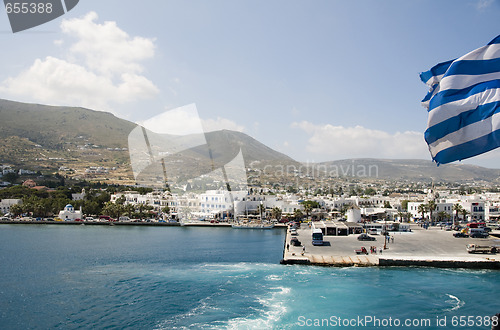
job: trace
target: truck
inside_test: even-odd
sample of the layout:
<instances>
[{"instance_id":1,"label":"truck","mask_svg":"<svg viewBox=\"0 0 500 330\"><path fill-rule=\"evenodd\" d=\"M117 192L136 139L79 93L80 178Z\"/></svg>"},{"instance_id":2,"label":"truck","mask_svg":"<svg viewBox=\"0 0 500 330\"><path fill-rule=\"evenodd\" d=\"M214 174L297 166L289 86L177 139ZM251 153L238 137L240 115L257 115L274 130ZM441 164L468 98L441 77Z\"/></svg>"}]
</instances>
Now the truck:
<instances>
[{"instance_id":1,"label":"truck","mask_svg":"<svg viewBox=\"0 0 500 330\"><path fill-rule=\"evenodd\" d=\"M474 244L468 244L466 247L467 252L470 253L490 253L495 254L497 251L497 247L493 246L486 246L484 245L482 246Z\"/></svg>"},{"instance_id":2,"label":"truck","mask_svg":"<svg viewBox=\"0 0 500 330\"><path fill-rule=\"evenodd\" d=\"M364 246L359 249L355 249L354 252L359 255L360 254L364 254L368 255L369 254L366 248Z\"/></svg>"}]
</instances>

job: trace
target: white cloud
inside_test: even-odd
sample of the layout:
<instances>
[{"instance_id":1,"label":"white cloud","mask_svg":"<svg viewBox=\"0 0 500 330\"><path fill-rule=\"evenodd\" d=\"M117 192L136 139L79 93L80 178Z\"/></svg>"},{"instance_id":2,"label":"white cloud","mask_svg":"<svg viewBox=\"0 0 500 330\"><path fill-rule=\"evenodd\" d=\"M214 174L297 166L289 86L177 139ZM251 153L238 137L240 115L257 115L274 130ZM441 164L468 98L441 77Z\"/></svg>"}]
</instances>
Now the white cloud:
<instances>
[{"instance_id":1,"label":"white cloud","mask_svg":"<svg viewBox=\"0 0 500 330\"><path fill-rule=\"evenodd\" d=\"M480 10L484 10L491 6L495 1L496 0L479 0L477 4L477 8Z\"/></svg>"},{"instance_id":2,"label":"white cloud","mask_svg":"<svg viewBox=\"0 0 500 330\"><path fill-rule=\"evenodd\" d=\"M71 39L76 38L67 47L67 56L63 58L47 57L43 59L36 59L30 67L16 76L5 79L0 85L0 92L19 99L28 101L41 102L54 105L67 105L88 107L97 110L113 111L113 104L121 104L138 100L150 98L159 92L158 88L151 81L140 73L144 71L142 61L154 57L154 40L138 37L132 38L117 26L115 22L95 23L98 18L96 13L92 12L83 17L62 21L61 26L63 33ZM63 47L69 43L59 39L54 41L56 46Z\"/></svg>"},{"instance_id":3,"label":"white cloud","mask_svg":"<svg viewBox=\"0 0 500 330\"><path fill-rule=\"evenodd\" d=\"M95 23L99 16L94 12L90 12L82 18L78 18L62 21L61 28L64 34L77 38L77 40L70 48L70 52L76 56L81 56L88 67L93 70L102 74L107 75L119 74L124 72L131 73L139 73L143 71L143 67L139 62L154 57L154 39L150 39L139 37L132 38L124 31L119 28L115 22L105 22L102 24Z\"/></svg>"},{"instance_id":4,"label":"white cloud","mask_svg":"<svg viewBox=\"0 0 500 330\"><path fill-rule=\"evenodd\" d=\"M205 132L215 131L219 130L223 130L223 129L236 131L243 132L245 128L241 125L239 125L233 121L225 118L218 117L215 119L202 119L202 124Z\"/></svg>"},{"instance_id":5,"label":"white cloud","mask_svg":"<svg viewBox=\"0 0 500 330\"><path fill-rule=\"evenodd\" d=\"M35 101L51 104L82 106L99 110L109 110L109 102L123 103L133 101L139 98L147 98L153 96L157 90L153 83L141 76L125 73L121 75L119 83L115 84L110 78L98 75L82 66L52 57L48 57L43 60L37 59L31 67L14 78L9 78L3 82L0 91L16 97L31 96Z\"/></svg>"},{"instance_id":6,"label":"white cloud","mask_svg":"<svg viewBox=\"0 0 500 330\"><path fill-rule=\"evenodd\" d=\"M421 132L399 132L392 134L379 130L370 129L359 126L352 127L334 126L329 124L323 125L318 125L305 121L292 123L292 128L298 128L310 135L307 144L307 151L313 154L317 154L321 158L341 159L352 158L430 158L429 153Z\"/></svg>"}]
</instances>

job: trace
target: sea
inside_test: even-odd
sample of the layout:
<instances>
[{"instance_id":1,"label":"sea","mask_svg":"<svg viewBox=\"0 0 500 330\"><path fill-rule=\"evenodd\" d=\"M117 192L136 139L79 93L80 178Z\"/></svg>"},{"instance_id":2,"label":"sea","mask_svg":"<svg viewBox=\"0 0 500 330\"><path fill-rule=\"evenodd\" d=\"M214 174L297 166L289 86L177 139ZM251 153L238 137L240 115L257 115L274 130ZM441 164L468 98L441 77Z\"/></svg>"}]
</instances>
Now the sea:
<instances>
[{"instance_id":1,"label":"sea","mask_svg":"<svg viewBox=\"0 0 500 330\"><path fill-rule=\"evenodd\" d=\"M490 270L447 269L407 267L350 267L342 268L279 264L283 251L285 233L282 229L263 230L199 227L94 226L88 225L0 225L0 329L275 329L334 328L361 329L365 328L466 329L491 329L492 316L500 311L500 271Z\"/></svg>"}]
</instances>

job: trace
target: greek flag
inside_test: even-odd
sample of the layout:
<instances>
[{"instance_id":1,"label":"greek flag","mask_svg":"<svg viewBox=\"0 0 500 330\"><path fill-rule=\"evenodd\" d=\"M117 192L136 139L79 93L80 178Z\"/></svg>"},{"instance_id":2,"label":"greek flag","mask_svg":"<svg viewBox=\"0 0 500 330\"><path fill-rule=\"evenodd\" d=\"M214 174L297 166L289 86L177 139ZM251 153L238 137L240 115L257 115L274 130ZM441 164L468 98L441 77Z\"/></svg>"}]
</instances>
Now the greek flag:
<instances>
[{"instance_id":1,"label":"greek flag","mask_svg":"<svg viewBox=\"0 0 500 330\"><path fill-rule=\"evenodd\" d=\"M427 108L429 113L427 130L425 132L425 139L428 145L433 160L438 164L443 164L472 157L494 149L500 146L500 36L498 36L485 46L477 49L457 59L438 64L428 71L420 74L420 79L430 87L430 91L422 101L423 106Z\"/></svg>"}]
</instances>

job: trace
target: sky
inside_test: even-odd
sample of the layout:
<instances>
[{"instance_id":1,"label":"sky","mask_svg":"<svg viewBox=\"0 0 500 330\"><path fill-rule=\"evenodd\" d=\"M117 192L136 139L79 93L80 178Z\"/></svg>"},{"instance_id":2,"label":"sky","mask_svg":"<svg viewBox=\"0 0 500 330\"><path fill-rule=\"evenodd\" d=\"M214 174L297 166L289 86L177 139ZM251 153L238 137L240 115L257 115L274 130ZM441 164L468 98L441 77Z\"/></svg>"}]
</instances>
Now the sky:
<instances>
[{"instance_id":1,"label":"sky","mask_svg":"<svg viewBox=\"0 0 500 330\"><path fill-rule=\"evenodd\" d=\"M173 109L195 103L205 131L228 129L244 132L270 147L299 161L314 162L354 158L432 159L422 135L427 127L427 111L419 104L429 89L419 80L419 74L438 63L459 57L486 44L500 33L500 0L494 0L378 0L314 0L215 0L171 1L81 0L77 6L60 18L23 32L12 33L6 13L0 13L0 37L2 41L0 56L0 98L23 102L82 107L111 112L119 117L140 123ZM500 168L500 148L462 162L493 168ZM186 126L179 117L178 127Z\"/></svg>"}]
</instances>

